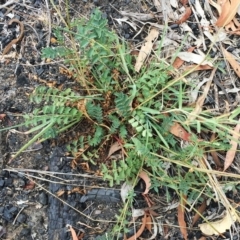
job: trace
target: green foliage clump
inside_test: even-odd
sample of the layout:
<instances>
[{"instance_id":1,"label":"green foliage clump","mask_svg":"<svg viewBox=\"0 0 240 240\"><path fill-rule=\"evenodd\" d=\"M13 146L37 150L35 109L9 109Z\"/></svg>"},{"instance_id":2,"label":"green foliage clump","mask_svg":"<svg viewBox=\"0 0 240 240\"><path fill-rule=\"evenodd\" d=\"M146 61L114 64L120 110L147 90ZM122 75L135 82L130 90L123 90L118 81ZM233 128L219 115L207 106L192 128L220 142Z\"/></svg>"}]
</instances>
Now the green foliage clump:
<instances>
[{"instance_id":1,"label":"green foliage clump","mask_svg":"<svg viewBox=\"0 0 240 240\"><path fill-rule=\"evenodd\" d=\"M183 104L186 98L185 84L180 80L171 79L169 73L171 69L164 61L158 60L152 63L146 68L137 73L134 70L132 58L128 46L124 41L120 41L118 36L107 28L107 21L97 8L91 15L89 20L83 19L77 19L65 27L56 27L55 33L59 46L55 47L45 48L42 53L43 57L52 59L63 58L66 64L75 74L76 78L87 93L87 96L78 96L72 89L60 90L54 88L38 87L32 95L31 100L40 106L33 111L32 115L25 116L25 124L32 127L31 132L41 130L36 137L51 138L70 128L84 119L91 123L90 130L85 134L76 139L68 145L68 149L73 152L74 156L79 156L94 163L96 159L100 157L99 151L103 145L117 138L121 143L125 151L120 160L111 160L111 165L103 164L101 168L105 180L109 181L110 185L119 184L125 181L135 184L140 171L146 170L151 178L152 188L157 191L159 187L175 190L179 195L187 195L190 200L194 200L201 194L212 197L214 192L208 187L208 177L206 173L197 171L190 171L194 161L201 159L209 148L215 147L225 150L229 148L228 141L230 137L225 133L231 128L223 124L229 119L211 116L207 111L203 111L191 121L187 121L193 109ZM171 133L171 127L176 122L182 125L187 131L192 132L191 139L187 145L183 146L183 141ZM218 133L219 140L213 144L206 141L199 141L197 135L202 131L207 132L213 129ZM122 224L116 228L119 232L126 227L122 216L126 216L127 209L119 214ZM86 99L85 108L78 109L74 103ZM107 108L103 107L106 102L105 95L111 93ZM235 111L230 118L232 123L236 123L232 120L240 113ZM129 205L135 196L132 195L128 200Z\"/></svg>"}]
</instances>

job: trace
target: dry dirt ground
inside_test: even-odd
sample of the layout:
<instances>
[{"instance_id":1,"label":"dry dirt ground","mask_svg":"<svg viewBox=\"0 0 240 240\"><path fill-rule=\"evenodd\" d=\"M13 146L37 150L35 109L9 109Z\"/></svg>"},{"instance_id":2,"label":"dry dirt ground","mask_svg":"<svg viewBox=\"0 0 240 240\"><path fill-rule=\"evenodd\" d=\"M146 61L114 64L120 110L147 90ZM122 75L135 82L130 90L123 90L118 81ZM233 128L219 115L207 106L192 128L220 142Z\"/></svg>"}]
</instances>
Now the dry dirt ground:
<instances>
[{"instance_id":1,"label":"dry dirt ground","mask_svg":"<svg viewBox=\"0 0 240 240\"><path fill-rule=\"evenodd\" d=\"M28 141L33 135L26 135L11 131L0 132L0 162L1 166L0 177L0 239L25 240L69 240L73 238L65 225L70 224L82 239L103 239L104 234L112 229L115 219L115 215L121 207L121 202L119 192L120 186L108 190L107 184L97 177L88 177L86 172L80 167L72 170L71 163L72 157L67 155L63 144L59 143L57 138L55 145L51 140L29 149L9 163L10 156L20 148L24 142ZM51 32L51 27L48 23L50 16L52 22L56 21L53 10L50 4L40 0L18 1L8 4L2 0L0 10L0 36L2 51L10 40L15 38L19 31L18 24L7 27L7 22L13 17L18 19L24 24L24 35L22 41L17 44L16 49L12 49L0 62L0 129L22 123L19 114L28 114L34 109L34 105L29 102L29 96L36 86L43 84L52 84L65 87L77 84L60 72L57 64L45 64L41 57L41 49L50 44ZM87 16L95 7L99 7L108 19L110 27L115 29L121 36L129 40L135 34L128 25L118 26L111 18L121 17L117 10L128 10L132 12L143 12L142 1L134 0L109 1L105 0L74 0L70 2L70 16ZM177 227L172 227L165 238L160 234L154 239L165 239L178 240L183 239L178 227L176 208L161 214L162 222ZM200 239L202 232L193 230L189 232L189 239ZM56 4L60 4L62 11L65 12L64 3L60 1L55 1ZM136 197L136 204L141 206L143 199ZM18 127L17 130L22 132L26 131L26 127ZM81 190L92 188L87 195ZM230 234L226 233L224 237L230 239ZM238 239L237 233L233 239ZM55 195L61 192L60 196ZM155 194L155 199L159 198ZM220 237L216 239L224 239Z\"/></svg>"}]
</instances>

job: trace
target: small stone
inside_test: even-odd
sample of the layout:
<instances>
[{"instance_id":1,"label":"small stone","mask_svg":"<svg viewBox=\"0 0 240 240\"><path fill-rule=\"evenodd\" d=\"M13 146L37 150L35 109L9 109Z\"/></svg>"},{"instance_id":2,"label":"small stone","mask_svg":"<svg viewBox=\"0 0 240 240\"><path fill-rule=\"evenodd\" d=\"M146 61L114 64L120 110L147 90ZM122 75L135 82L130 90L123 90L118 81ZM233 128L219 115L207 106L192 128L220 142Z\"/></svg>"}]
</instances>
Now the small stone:
<instances>
[{"instance_id":1,"label":"small stone","mask_svg":"<svg viewBox=\"0 0 240 240\"><path fill-rule=\"evenodd\" d=\"M0 187L3 187L5 182L4 180L0 180Z\"/></svg>"},{"instance_id":2,"label":"small stone","mask_svg":"<svg viewBox=\"0 0 240 240\"><path fill-rule=\"evenodd\" d=\"M98 215L101 214L102 211L100 210L95 210L94 213L94 215Z\"/></svg>"},{"instance_id":3,"label":"small stone","mask_svg":"<svg viewBox=\"0 0 240 240\"><path fill-rule=\"evenodd\" d=\"M22 223L26 223L27 218L26 214L22 213L20 213L17 219L17 222Z\"/></svg>"},{"instance_id":4,"label":"small stone","mask_svg":"<svg viewBox=\"0 0 240 240\"><path fill-rule=\"evenodd\" d=\"M9 187L12 186L13 180L12 178L9 178L5 180L5 187Z\"/></svg>"},{"instance_id":5,"label":"small stone","mask_svg":"<svg viewBox=\"0 0 240 240\"><path fill-rule=\"evenodd\" d=\"M27 77L23 74L21 74L17 77L17 81L16 81L18 86L20 86L29 85L29 81Z\"/></svg>"},{"instance_id":6,"label":"small stone","mask_svg":"<svg viewBox=\"0 0 240 240\"><path fill-rule=\"evenodd\" d=\"M4 208L3 214L2 217L9 222L12 221L13 217L13 214L10 212L9 211L7 208Z\"/></svg>"},{"instance_id":7,"label":"small stone","mask_svg":"<svg viewBox=\"0 0 240 240\"><path fill-rule=\"evenodd\" d=\"M47 205L48 203L48 197L46 193L44 192L43 192L39 194L39 203L41 203L43 205Z\"/></svg>"},{"instance_id":8,"label":"small stone","mask_svg":"<svg viewBox=\"0 0 240 240\"><path fill-rule=\"evenodd\" d=\"M21 232L20 231L20 236L23 237L25 237L30 236L31 232L31 229L29 228L23 228Z\"/></svg>"}]
</instances>

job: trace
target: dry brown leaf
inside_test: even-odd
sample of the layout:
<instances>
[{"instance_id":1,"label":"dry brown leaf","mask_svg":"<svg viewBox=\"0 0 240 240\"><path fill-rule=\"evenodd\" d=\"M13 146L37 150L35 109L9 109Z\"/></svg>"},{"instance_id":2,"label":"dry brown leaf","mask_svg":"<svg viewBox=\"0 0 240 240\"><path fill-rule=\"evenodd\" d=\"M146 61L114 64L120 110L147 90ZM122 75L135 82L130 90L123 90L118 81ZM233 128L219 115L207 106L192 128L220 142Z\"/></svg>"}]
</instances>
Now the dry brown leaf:
<instances>
[{"instance_id":1,"label":"dry brown leaf","mask_svg":"<svg viewBox=\"0 0 240 240\"><path fill-rule=\"evenodd\" d=\"M107 158L108 158L114 153L122 148L122 145L117 141L113 143L109 150L109 152Z\"/></svg>"},{"instance_id":2,"label":"dry brown leaf","mask_svg":"<svg viewBox=\"0 0 240 240\"><path fill-rule=\"evenodd\" d=\"M53 37L52 36L50 40L51 44L53 44L57 43L57 39Z\"/></svg>"},{"instance_id":3,"label":"dry brown leaf","mask_svg":"<svg viewBox=\"0 0 240 240\"><path fill-rule=\"evenodd\" d=\"M235 72L238 76L239 78L240 76L240 68L239 64L235 59L234 55L233 55L226 50L227 49L222 48L223 52L224 55L226 59L232 67Z\"/></svg>"},{"instance_id":4,"label":"dry brown leaf","mask_svg":"<svg viewBox=\"0 0 240 240\"><path fill-rule=\"evenodd\" d=\"M143 194L147 194L148 193L151 186L151 181L149 177L146 172L142 171L141 171L138 176L142 179L143 179L146 185L146 188Z\"/></svg>"},{"instance_id":5,"label":"dry brown leaf","mask_svg":"<svg viewBox=\"0 0 240 240\"><path fill-rule=\"evenodd\" d=\"M152 225L153 225L151 216L149 214L146 219L146 229L150 232L152 233Z\"/></svg>"},{"instance_id":6,"label":"dry brown leaf","mask_svg":"<svg viewBox=\"0 0 240 240\"><path fill-rule=\"evenodd\" d=\"M23 188L26 190L31 190L35 188L35 182L31 180L29 180L25 186Z\"/></svg>"},{"instance_id":7,"label":"dry brown leaf","mask_svg":"<svg viewBox=\"0 0 240 240\"><path fill-rule=\"evenodd\" d=\"M72 236L72 240L78 240L78 239L77 235L75 231L72 227L73 226L68 225L69 228Z\"/></svg>"},{"instance_id":8,"label":"dry brown leaf","mask_svg":"<svg viewBox=\"0 0 240 240\"><path fill-rule=\"evenodd\" d=\"M201 224L198 225L203 234L207 235L208 236L214 235L218 235L225 232L226 230L230 229L231 225L236 221L237 217L234 211L230 212L227 212L226 216L222 219L214 222L210 222Z\"/></svg>"},{"instance_id":9,"label":"dry brown leaf","mask_svg":"<svg viewBox=\"0 0 240 240\"><path fill-rule=\"evenodd\" d=\"M179 52L177 55L178 57L187 62L191 62L201 65L206 65L206 64L210 66L214 66L213 65L210 61L206 60L206 56L200 55L195 53L187 52Z\"/></svg>"},{"instance_id":10,"label":"dry brown leaf","mask_svg":"<svg viewBox=\"0 0 240 240\"><path fill-rule=\"evenodd\" d=\"M149 33L145 40L145 42L142 46L136 61L135 67L135 71L138 72L139 72L144 62L150 53L151 53L154 42L157 40L159 34L159 30L155 28L152 28Z\"/></svg>"},{"instance_id":11,"label":"dry brown leaf","mask_svg":"<svg viewBox=\"0 0 240 240\"><path fill-rule=\"evenodd\" d=\"M232 133L232 138L233 138L230 143L231 145L231 147L227 152L224 164L224 171L231 165L233 161L237 150L239 136L240 126L240 122L239 125L238 123Z\"/></svg>"},{"instance_id":12,"label":"dry brown leaf","mask_svg":"<svg viewBox=\"0 0 240 240\"><path fill-rule=\"evenodd\" d=\"M65 193L65 190L60 190L56 192L56 196L60 197L61 196Z\"/></svg>"},{"instance_id":13,"label":"dry brown leaf","mask_svg":"<svg viewBox=\"0 0 240 240\"><path fill-rule=\"evenodd\" d=\"M177 24L181 24L187 21L191 15L192 13L192 11L190 7L187 7L185 12L183 16L182 15L181 19L180 19L175 23Z\"/></svg>"},{"instance_id":14,"label":"dry brown leaf","mask_svg":"<svg viewBox=\"0 0 240 240\"><path fill-rule=\"evenodd\" d=\"M186 240L188 239L187 234L188 236L187 231L187 227L186 223L184 219L185 207L186 203L185 199L186 201L186 196L183 196L183 198L181 202L178 207L178 222L180 229L181 232L184 239Z\"/></svg>"},{"instance_id":15,"label":"dry brown leaf","mask_svg":"<svg viewBox=\"0 0 240 240\"><path fill-rule=\"evenodd\" d=\"M178 57L177 56L173 63L173 65L172 63L173 67L177 69L180 68L185 61ZM193 47L189 48L187 52L192 52L195 48L196 47Z\"/></svg>"},{"instance_id":16,"label":"dry brown leaf","mask_svg":"<svg viewBox=\"0 0 240 240\"><path fill-rule=\"evenodd\" d=\"M141 235L144 230L146 225L146 220L147 218L146 213L142 219L142 224L139 230L131 237L126 240L136 240L140 235L141 237Z\"/></svg>"},{"instance_id":17,"label":"dry brown leaf","mask_svg":"<svg viewBox=\"0 0 240 240\"><path fill-rule=\"evenodd\" d=\"M221 13L216 23L216 26L220 27L224 27L225 26L232 21L237 12L238 6L240 5L240 1L238 0L227 0L222 6Z\"/></svg>"},{"instance_id":18,"label":"dry brown leaf","mask_svg":"<svg viewBox=\"0 0 240 240\"><path fill-rule=\"evenodd\" d=\"M190 72L195 71L209 70L213 69L213 67L208 65L199 65L193 64L195 65L190 65L183 69L185 71L192 71Z\"/></svg>"},{"instance_id":19,"label":"dry brown leaf","mask_svg":"<svg viewBox=\"0 0 240 240\"><path fill-rule=\"evenodd\" d=\"M204 200L201 205L197 210L197 211L194 216L193 218L192 225L193 226L194 226L196 222L197 222L200 217L199 213L202 214L205 210L207 206L206 201L207 200Z\"/></svg>"},{"instance_id":20,"label":"dry brown leaf","mask_svg":"<svg viewBox=\"0 0 240 240\"><path fill-rule=\"evenodd\" d=\"M182 140L189 141L190 141L190 137L191 135L178 123L176 122L171 126L170 131L171 133L176 136L182 139Z\"/></svg>"}]
</instances>

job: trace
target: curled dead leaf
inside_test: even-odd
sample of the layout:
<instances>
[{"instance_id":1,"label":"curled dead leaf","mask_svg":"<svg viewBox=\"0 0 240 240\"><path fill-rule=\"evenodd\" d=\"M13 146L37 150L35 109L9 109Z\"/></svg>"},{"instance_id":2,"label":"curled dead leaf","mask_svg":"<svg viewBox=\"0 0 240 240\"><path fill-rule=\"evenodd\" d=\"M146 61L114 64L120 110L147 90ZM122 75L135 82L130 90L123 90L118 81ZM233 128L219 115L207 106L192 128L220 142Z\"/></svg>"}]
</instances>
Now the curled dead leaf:
<instances>
[{"instance_id":1,"label":"curled dead leaf","mask_svg":"<svg viewBox=\"0 0 240 240\"><path fill-rule=\"evenodd\" d=\"M148 193L151 186L151 181L149 177L146 172L142 171L141 171L138 176L141 178L142 178L146 185L146 188L143 194L147 194Z\"/></svg>"},{"instance_id":2,"label":"curled dead leaf","mask_svg":"<svg viewBox=\"0 0 240 240\"><path fill-rule=\"evenodd\" d=\"M107 158L108 158L114 153L122 148L122 145L117 141L113 143L110 148L109 151Z\"/></svg>"},{"instance_id":3,"label":"curled dead leaf","mask_svg":"<svg viewBox=\"0 0 240 240\"><path fill-rule=\"evenodd\" d=\"M145 213L144 216L142 219L142 224L139 230L131 237L126 240L135 240L139 237L140 237L144 230L146 225L147 216Z\"/></svg>"},{"instance_id":4,"label":"curled dead leaf","mask_svg":"<svg viewBox=\"0 0 240 240\"><path fill-rule=\"evenodd\" d=\"M187 7L184 14L181 18L182 19L180 19L175 23L180 24L181 24L187 21L191 15L192 13L192 11L190 7Z\"/></svg>"}]
</instances>

